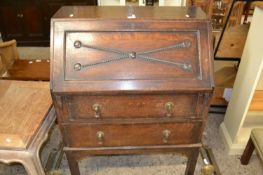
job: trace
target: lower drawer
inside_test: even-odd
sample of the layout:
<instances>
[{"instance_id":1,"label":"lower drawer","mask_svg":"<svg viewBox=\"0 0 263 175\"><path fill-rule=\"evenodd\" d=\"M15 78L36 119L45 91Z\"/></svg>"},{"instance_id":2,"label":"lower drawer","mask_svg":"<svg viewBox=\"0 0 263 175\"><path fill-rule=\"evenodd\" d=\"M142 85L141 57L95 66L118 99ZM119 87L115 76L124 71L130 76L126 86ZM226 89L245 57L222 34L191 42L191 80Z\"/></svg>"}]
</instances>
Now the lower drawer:
<instances>
[{"instance_id":1,"label":"lower drawer","mask_svg":"<svg viewBox=\"0 0 263 175\"><path fill-rule=\"evenodd\" d=\"M154 145L162 145L166 144L171 145L177 144L181 144L200 143L200 135L202 122L186 122L184 123L170 122L168 123L147 123L125 124L76 124L69 124L63 125L65 139L67 146L72 147L86 147L109 146L131 146Z\"/></svg>"}]
</instances>

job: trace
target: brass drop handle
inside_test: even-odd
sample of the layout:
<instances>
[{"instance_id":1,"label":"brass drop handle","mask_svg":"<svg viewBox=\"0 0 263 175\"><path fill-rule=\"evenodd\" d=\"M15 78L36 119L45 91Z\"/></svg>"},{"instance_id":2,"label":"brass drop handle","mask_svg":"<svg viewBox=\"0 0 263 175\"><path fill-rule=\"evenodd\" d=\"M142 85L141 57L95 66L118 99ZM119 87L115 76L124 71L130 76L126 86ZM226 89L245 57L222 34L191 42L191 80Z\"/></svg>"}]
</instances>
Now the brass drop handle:
<instances>
[{"instance_id":1,"label":"brass drop handle","mask_svg":"<svg viewBox=\"0 0 263 175\"><path fill-rule=\"evenodd\" d=\"M167 102L165 105L166 111L167 111L166 115L167 117L171 117L172 115L172 114L174 107L174 103L172 102Z\"/></svg>"},{"instance_id":2,"label":"brass drop handle","mask_svg":"<svg viewBox=\"0 0 263 175\"><path fill-rule=\"evenodd\" d=\"M171 134L171 131L166 129L167 130L163 130L162 135L163 133L163 141L164 143L168 143L168 140Z\"/></svg>"},{"instance_id":3,"label":"brass drop handle","mask_svg":"<svg viewBox=\"0 0 263 175\"><path fill-rule=\"evenodd\" d=\"M23 18L23 14L17 14L18 19L19 18Z\"/></svg>"},{"instance_id":4,"label":"brass drop handle","mask_svg":"<svg viewBox=\"0 0 263 175\"><path fill-rule=\"evenodd\" d=\"M96 134L97 138L99 144L103 144L104 140L104 132L100 131L99 130Z\"/></svg>"},{"instance_id":5,"label":"brass drop handle","mask_svg":"<svg viewBox=\"0 0 263 175\"><path fill-rule=\"evenodd\" d=\"M101 112L102 106L101 105L96 103L96 104L93 105L92 108L95 113L95 118L99 118L101 116Z\"/></svg>"}]
</instances>

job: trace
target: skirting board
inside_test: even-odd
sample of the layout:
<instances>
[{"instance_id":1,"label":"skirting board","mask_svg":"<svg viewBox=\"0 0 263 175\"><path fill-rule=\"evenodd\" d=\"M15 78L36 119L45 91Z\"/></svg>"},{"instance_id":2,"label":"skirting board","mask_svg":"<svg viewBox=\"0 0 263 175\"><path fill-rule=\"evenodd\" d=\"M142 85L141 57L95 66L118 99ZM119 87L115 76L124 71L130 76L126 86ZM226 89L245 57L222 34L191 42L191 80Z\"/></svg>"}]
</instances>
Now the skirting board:
<instances>
[{"instance_id":1,"label":"skirting board","mask_svg":"<svg viewBox=\"0 0 263 175\"><path fill-rule=\"evenodd\" d=\"M225 126L224 122L222 122L219 129L219 133L221 137L221 139L222 139L225 146L225 148L228 154L231 155L242 155L243 152L246 146L246 143L234 143L231 138L227 129Z\"/></svg>"}]
</instances>

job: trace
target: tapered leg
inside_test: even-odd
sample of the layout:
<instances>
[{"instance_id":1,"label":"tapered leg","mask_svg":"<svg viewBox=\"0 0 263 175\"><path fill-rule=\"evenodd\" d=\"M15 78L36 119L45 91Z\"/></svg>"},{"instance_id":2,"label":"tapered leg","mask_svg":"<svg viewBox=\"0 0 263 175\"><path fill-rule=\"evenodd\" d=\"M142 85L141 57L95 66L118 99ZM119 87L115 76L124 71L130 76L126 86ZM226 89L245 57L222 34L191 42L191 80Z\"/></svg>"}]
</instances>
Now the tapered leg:
<instances>
[{"instance_id":1,"label":"tapered leg","mask_svg":"<svg viewBox=\"0 0 263 175\"><path fill-rule=\"evenodd\" d=\"M250 159L255 148L255 147L251 138L250 138L242 155L240 160L242 165L247 165Z\"/></svg>"},{"instance_id":2,"label":"tapered leg","mask_svg":"<svg viewBox=\"0 0 263 175\"><path fill-rule=\"evenodd\" d=\"M43 167L39 158L31 156L27 156L29 157L24 158L24 161L22 163L26 170L28 174L29 175L45 175L45 173Z\"/></svg>"},{"instance_id":3,"label":"tapered leg","mask_svg":"<svg viewBox=\"0 0 263 175\"><path fill-rule=\"evenodd\" d=\"M75 158L74 153L70 152L66 152L66 154L69 166L71 173L71 175L80 175L80 173L78 164L78 160Z\"/></svg>"},{"instance_id":4,"label":"tapered leg","mask_svg":"<svg viewBox=\"0 0 263 175\"><path fill-rule=\"evenodd\" d=\"M199 153L199 148L195 148L197 149L193 149L190 153L189 155L188 153L188 159L186 168L185 173L185 175L193 175L195 170L196 165Z\"/></svg>"}]
</instances>

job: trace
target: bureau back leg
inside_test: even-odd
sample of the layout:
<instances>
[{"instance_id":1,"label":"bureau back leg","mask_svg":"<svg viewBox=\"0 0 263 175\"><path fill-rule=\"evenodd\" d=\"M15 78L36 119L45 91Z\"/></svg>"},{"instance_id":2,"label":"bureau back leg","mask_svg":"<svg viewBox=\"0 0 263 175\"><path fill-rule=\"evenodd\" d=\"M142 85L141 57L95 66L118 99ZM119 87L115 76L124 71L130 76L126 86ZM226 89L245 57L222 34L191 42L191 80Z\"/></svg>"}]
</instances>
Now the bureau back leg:
<instances>
[{"instance_id":1,"label":"bureau back leg","mask_svg":"<svg viewBox=\"0 0 263 175\"><path fill-rule=\"evenodd\" d=\"M70 169L71 175L80 175L80 172L78 164L78 160L77 160L75 155L73 154L75 153L70 152L66 152L66 156L68 161L68 164Z\"/></svg>"},{"instance_id":2,"label":"bureau back leg","mask_svg":"<svg viewBox=\"0 0 263 175\"><path fill-rule=\"evenodd\" d=\"M199 148L194 148L196 149L191 149L193 150L189 151L188 156L187 167L186 165L185 175L193 175L195 170L196 165L199 153Z\"/></svg>"}]
</instances>

